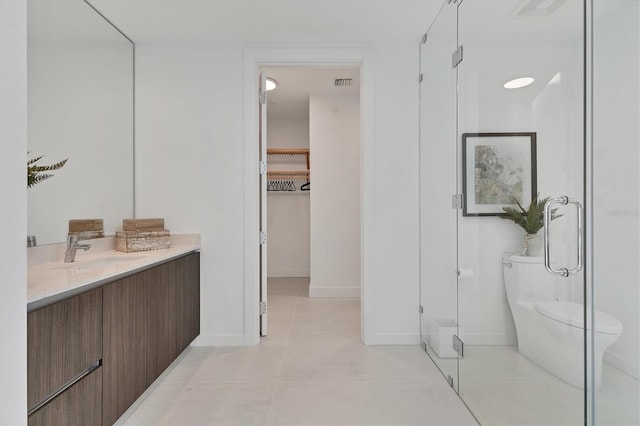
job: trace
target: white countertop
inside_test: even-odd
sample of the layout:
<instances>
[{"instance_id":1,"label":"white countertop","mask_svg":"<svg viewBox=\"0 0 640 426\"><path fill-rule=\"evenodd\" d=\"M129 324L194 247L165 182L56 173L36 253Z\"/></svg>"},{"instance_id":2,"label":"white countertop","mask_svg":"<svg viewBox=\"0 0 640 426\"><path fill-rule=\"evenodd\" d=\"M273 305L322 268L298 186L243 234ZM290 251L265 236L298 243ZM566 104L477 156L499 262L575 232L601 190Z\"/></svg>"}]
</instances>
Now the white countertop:
<instances>
[{"instance_id":1,"label":"white countertop","mask_svg":"<svg viewBox=\"0 0 640 426\"><path fill-rule=\"evenodd\" d=\"M171 235L171 248L159 250L125 253L112 250L114 240L107 238L102 241L88 240L84 242L97 246L85 252L78 249L75 263L64 263L62 258L58 258L60 249L59 245L54 245L44 248L39 247L39 253L29 253L29 260L27 287L27 311L31 311L97 287L124 276L146 269L158 263L162 263L200 249L200 239L198 235Z\"/></svg>"}]
</instances>

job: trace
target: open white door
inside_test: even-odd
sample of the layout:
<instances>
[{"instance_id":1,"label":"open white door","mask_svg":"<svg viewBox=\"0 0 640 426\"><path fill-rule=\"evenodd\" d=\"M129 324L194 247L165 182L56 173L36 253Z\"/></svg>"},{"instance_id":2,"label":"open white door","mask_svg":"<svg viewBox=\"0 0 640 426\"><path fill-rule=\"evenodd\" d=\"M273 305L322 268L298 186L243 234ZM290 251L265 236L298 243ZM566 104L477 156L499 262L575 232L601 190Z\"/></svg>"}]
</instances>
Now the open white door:
<instances>
[{"instance_id":1,"label":"open white door","mask_svg":"<svg viewBox=\"0 0 640 426\"><path fill-rule=\"evenodd\" d=\"M266 86L266 77L264 73L260 73L259 92L259 142L260 178L260 280L260 336L267 336L267 174L266 170L267 160L267 106L266 99L267 95Z\"/></svg>"}]
</instances>

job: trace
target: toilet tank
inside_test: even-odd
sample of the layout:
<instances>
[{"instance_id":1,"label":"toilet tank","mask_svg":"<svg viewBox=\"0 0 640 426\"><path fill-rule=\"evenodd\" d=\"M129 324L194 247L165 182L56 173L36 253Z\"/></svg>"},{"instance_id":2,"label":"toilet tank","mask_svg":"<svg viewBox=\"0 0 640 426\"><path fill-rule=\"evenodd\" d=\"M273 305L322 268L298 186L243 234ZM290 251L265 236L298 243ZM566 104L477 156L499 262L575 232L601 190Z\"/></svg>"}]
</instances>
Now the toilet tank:
<instances>
[{"instance_id":1,"label":"toilet tank","mask_svg":"<svg viewBox=\"0 0 640 426\"><path fill-rule=\"evenodd\" d=\"M558 277L552 275L546 271L544 264L543 257L521 256L507 253L503 255L502 261L503 265L503 277L508 299L511 304L518 302L551 301L561 300L565 298L566 292L562 289L569 283L558 280Z\"/></svg>"}]
</instances>

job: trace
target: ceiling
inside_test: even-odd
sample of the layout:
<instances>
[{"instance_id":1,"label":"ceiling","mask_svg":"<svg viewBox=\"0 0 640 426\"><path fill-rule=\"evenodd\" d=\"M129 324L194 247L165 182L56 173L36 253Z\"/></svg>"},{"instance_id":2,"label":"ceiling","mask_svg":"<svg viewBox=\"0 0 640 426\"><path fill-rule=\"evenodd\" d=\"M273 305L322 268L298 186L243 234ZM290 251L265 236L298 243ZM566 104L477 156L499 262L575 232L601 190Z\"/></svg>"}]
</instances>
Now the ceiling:
<instances>
[{"instance_id":1,"label":"ceiling","mask_svg":"<svg viewBox=\"0 0 640 426\"><path fill-rule=\"evenodd\" d=\"M460 44L479 40L501 44L510 42L528 45L545 46L572 41L578 41L582 39L583 33L583 0L481 0L483 1L466 2L459 9L457 20L459 28L458 35Z\"/></svg>"},{"instance_id":2,"label":"ceiling","mask_svg":"<svg viewBox=\"0 0 640 426\"><path fill-rule=\"evenodd\" d=\"M57 43L76 44L109 43L126 45L130 47L130 43L101 18L89 5L80 0L29 0L27 4L28 34L28 41L32 47L36 44L53 44Z\"/></svg>"},{"instance_id":3,"label":"ceiling","mask_svg":"<svg viewBox=\"0 0 640 426\"><path fill-rule=\"evenodd\" d=\"M417 43L448 0L87 0L136 43L209 43L227 46L250 47L273 45L369 45L381 43ZM482 0L463 5L458 21L461 27L458 35L466 42L480 40L542 45L570 41L579 41L582 36L582 0ZM269 113L271 117L296 118L308 116L308 94L325 90L337 90L332 86L335 78L354 78L352 90L359 88L359 71L353 69L340 71L327 69L305 70L269 69L269 75L281 83L279 88L269 94Z\"/></svg>"},{"instance_id":4,"label":"ceiling","mask_svg":"<svg viewBox=\"0 0 640 426\"><path fill-rule=\"evenodd\" d=\"M136 43L157 42L205 42L225 44L304 43L369 43L377 41L404 41L417 43L446 0L87 0L93 5Z\"/></svg>"},{"instance_id":5,"label":"ceiling","mask_svg":"<svg viewBox=\"0 0 640 426\"><path fill-rule=\"evenodd\" d=\"M331 95L350 94L358 94L360 86L360 68L270 68L261 68L266 76L275 79L278 83L278 87L274 90L268 92L267 114L269 119L308 119L309 113L309 96L313 94ZM351 85L338 87L335 86L335 79L352 79Z\"/></svg>"},{"instance_id":6,"label":"ceiling","mask_svg":"<svg viewBox=\"0 0 640 426\"><path fill-rule=\"evenodd\" d=\"M376 43L408 43L417 45L423 34L447 0L87 0L137 44L154 43L210 43L231 46L298 45L302 44L329 45L370 45ZM270 68L268 74L280 83L279 88L269 93L269 118L294 119L308 117L310 93L359 93L359 69L322 68L318 69L284 69ZM351 87L334 88L335 78L353 78Z\"/></svg>"},{"instance_id":7,"label":"ceiling","mask_svg":"<svg viewBox=\"0 0 640 426\"><path fill-rule=\"evenodd\" d=\"M252 46L270 44L369 44L377 42L401 42L417 43L448 0L87 0L136 43L170 42L175 43L212 43L230 45ZM511 38L525 38L531 42L554 41L558 37L581 36L583 0L482 0L463 4L459 18L462 29L468 33L480 35L485 39L502 39L506 33ZM594 11L596 21L630 0L608 0L598 2ZM48 0L53 4L66 0Z\"/></svg>"}]
</instances>

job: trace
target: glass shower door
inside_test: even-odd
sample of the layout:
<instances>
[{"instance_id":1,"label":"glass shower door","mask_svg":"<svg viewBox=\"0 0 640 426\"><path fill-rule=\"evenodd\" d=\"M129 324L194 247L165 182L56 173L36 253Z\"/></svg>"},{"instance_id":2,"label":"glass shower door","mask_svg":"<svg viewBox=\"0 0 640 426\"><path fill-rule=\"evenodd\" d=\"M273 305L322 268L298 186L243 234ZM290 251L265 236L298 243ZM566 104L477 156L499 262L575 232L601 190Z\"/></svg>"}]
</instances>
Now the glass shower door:
<instances>
[{"instance_id":1,"label":"glass shower door","mask_svg":"<svg viewBox=\"0 0 640 426\"><path fill-rule=\"evenodd\" d=\"M578 270L579 237L585 237L579 227L577 203L584 204L584 119L583 4L582 0L546 1L483 0L458 2L458 51L456 56L458 116L457 139L458 191L463 197L463 208L457 211L457 228L459 336L464 343L464 355L459 359L460 394L482 424L517 424L578 425L584 423L584 273ZM548 216L562 215L548 224L549 270L577 270L566 277L549 273L544 262L540 211L542 206L529 206L537 195L560 199ZM513 221L504 219L504 206L515 209ZM523 218L518 216L519 207L514 200L531 213ZM566 196L573 202L564 206L562 196Z\"/></svg>"},{"instance_id":2,"label":"glass shower door","mask_svg":"<svg viewBox=\"0 0 640 426\"><path fill-rule=\"evenodd\" d=\"M589 106L593 127L591 150L593 168L591 176L592 190L589 208L592 212L591 257L587 258L592 273L590 283L592 305L595 311L609 315L619 322L619 333L607 333L597 327L591 327L592 348L590 352L595 361L603 346L608 347L602 355L600 387L595 379L590 400L593 410L593 425L640 425L640 276L640 146L640 2L623 0L592 0L591 54L589 64L593 79L591 102ZM597 378L596 369L589 371Z\"/></svg>"},{"instance_id":3,"label":"glass shower door","mask_svg":"<svg viewBox=\"0 0 640 426\"><path fill-rule=\"evenodd\" d=\"M456 191L456 175L455 171L456 153L456 117L455 72L451 66L451 53L456 45L456 8L445 5L420 44L420 65L421 71L420 98L420 267L421 341L424 349L430 356L454 389L458 390L458 375L457 354L452 347L452 336L457 333L456 238L456 213L451 204L451 197Z\"/></svg>"}]
</instances>

